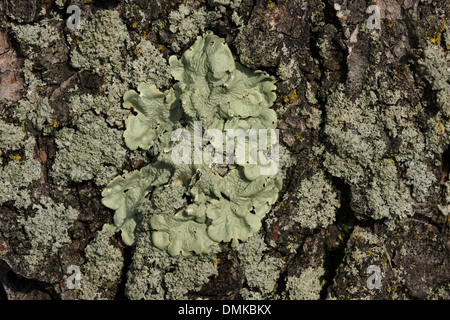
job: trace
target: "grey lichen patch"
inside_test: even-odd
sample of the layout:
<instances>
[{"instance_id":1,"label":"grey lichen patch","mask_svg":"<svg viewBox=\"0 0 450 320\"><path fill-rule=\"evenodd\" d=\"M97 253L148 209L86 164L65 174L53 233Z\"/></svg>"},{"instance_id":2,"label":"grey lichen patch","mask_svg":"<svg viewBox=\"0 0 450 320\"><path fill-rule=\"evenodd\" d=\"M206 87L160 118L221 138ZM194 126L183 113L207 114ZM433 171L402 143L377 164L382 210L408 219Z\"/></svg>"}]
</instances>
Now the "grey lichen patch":
<instances>
[{"instance_id":1,"label":"grey lichen patch","mask_svg":"<svg viewBox=\"0 0 450 320\"><path fill-rule=\"evenodd\" d=\"M293 217L293 220L299 223L302 227L311 229L318 228L325 228L335 221L336 210L341 206L336 193L333 189L330 181L325 177L323 172L318 172L309 179L304 179L301 183L298 192L298 203L295 204L295 213Z\"/></svg>"},{"instance_id":2,"label":"grey lichen patch","mask_svg":"<svg viewBox=\"0 0 450 320\"><path fill-rule=\"evenodd\" d=\"M63 23L61 18L56 17L49 19L45 19L39 23L28 25L17 25L12 27L12 33L18 42L22 53L25 57L24 62L24 66L22 70L24 78L24 96L14 108L14 114L16 118L23 122L30 121L34 128L46 135L50 135L54 121L54 110L50 107L51 99L46 95L47 87L42 75L36 75L34 70L37 68L46 70L52 66L63 61L68 50L63 38L61 30L59 26Z\"/></svg>"},{"instance_id":3,"label":"grey lichen patch","mask_svg":"<svg viewBox=\"0 0 450 320\"><path fill-rule=\"evenodd\" d=\"M28 265L30 273L38 272L37 268L40 264L48 255L52 256L57 255L59 250L66 245L70 244L71 240L69 236L68 231L80 213L70 206L66 207L62 204L56 204L52 201L42 197L40 203L32 206L35 211L35 215L26 219L22 218L17 221L22 225L27 236L30 241L31 248L24 259Z\"/></svg>"},{"instance_id":4,"label":"grey lichen patch","mask_svg":"<svg viewBox=\"0 0 450 320\"><path fill-rule=\"evenodd\" d=\"M433 90L437 91L437 101L441 108L444 115L449 119L450 117L450 55L444 53L442 49L439 45L430 45L424 49L424 59L420 59L418 62L426 78L432 86Z\"/></svg>"},{"instance_id":5,"label":"grey lichen patch","mask_svg":"<svg viewBox=\"0 0 450 320\"><path fill-rule=\"evenodd\" d=\"M186 294L190 291L197 291L201 289L202 285L208 282L209 278L218 274L216 265L214 263L214 255L208 256L193 256L189 258L181 258L177 260L176 269L172 272L166 272L164 276L164 283L167 288L166 299L186 299Z\"/></svg>"},{"instance_id":6,"label":"grey lichen patch","mask_svg":"<svg viewBox=\"0 0 450 320\"><path fill-rule=\"evenodd\" d=\"M31 203L30 193L28 189L32 182L37 181L41 176L41 166L40 162L34 159L34 150L36 142L34 138L27 135L22 128L12 125L0 120L0 138L2 142L0 146L0 205L8 201L13 201L16 208L27 208Z\"/></svg>"},{"instance_id":7,"label":"grey lichen patch","mask_svg":"<svg viewBox=\"0 0 450 320\"><path fill-rule=\"evenodd\" d=\"M341 178L346 182L354 186L352 201L357 212L362 213L375 219L387 219L386 222L413 215L413 206L415 202L423 202L427 201L433 186L437 181L433 168L428 164L440 151L439 131L432 127L423 132L413 124L422 111L421 107L406 110L402 102L395 98L395 105L384 105L385 98L379 96L376 91L364 91L355 101L348 98L341 87L331 95L328 100L324 131L327 143L332 147L326 149L324 165L333 176ZM398 149L391 149L394 137L400 141Z\"/></svg>"},{"instance_id":8,"label":"grey lichen patch","mask_svg":"<svg viewBox=\"0 0 450 320\"><path fill-rule=\"evenodd\" d=\"M81 25L79 29L74 29L74 33L70 36L72 41L76 39L76 48L70 52L71 62L72 66L81 70L88 70L104 76L108 78L113 74L119 74L123 67L123 60L121 50L124 49L129 38L126 27L122 22L118 11L110 10L100 10L90 19L81 19Z\"/></svg>"},{"instance_id":9,"label":"grey lichen patch","mask_svg":"<svg viewBox=\"0 0 450 320\"><path fill-rule=\"evenodd\" d=\"M125 82L130 84L132 87L136 87L143 82L153 83L158 87L168 86L170 78L167 61L151 41L147 40L141 40L134 48L137 59L131 59L126 61L125 70L120 73L121 77Z\"/></svg>"},{"instance_id":10,"label":"grey lichen patch","mask_svg":"<svg viewBox=\"0 0 450 320\"><path fill-rule=\"evenodd\" d=\"M109 127L103 118L98 116L94 116L92 112L86 112L77 121L77 130L70 128L64 128L57 132L55 141L58 149L54 164L52 168L51 175L56 182L62 184L67 184L69 181L80 182L88 180L94 180L97 185L101 186L105 184L113 177L117 174L125 160L126 152L122 136L122 131Z\"/></svg>"},{"instance_id":11,"label":"grey lichen patch","mask_svg":"<svg viewBox=\"0 0 450 320\"><path fill-rule=\"evenodd\" d=\"M249 297L266 299L275 297L276 286L280 274L281 268L284 264L284 260L279 257L277 257L266 254L269 248L265 243L262 234L256 234L249 239L246 243L242 243L237 249L239 260L244 270L245 282L249 289L250 290L245 289L240 293Z\"/></svg>"},{"instance_id":12,"label":"grey lichen patch","mask_svg":"<svg viewBox=\"0 0 450 320\"><path fill-rule=\"evenodd\" d=\"M197 9L190 8L189 5L181 4L178 9L170 12L168 16L169 26L169 30L175 35L176 39L171 45L171 47L174 51L178 51L185 45L207 30L207 29L213 22L221 17L224 10L222 6L217 7L214 11L210 11L203 6Z\"/></svg>"},{"instance_id":13,"label":"grey lichen patch","mask_svg":"<svg viewBox=\"0 0 450 320\"><path fill-rule=\"evenodd\" d=\"M49 47L53 45L62 38L61 36L56 28L44 20L43 22L29 25L16 25L12 27L12 31L19 42L24 42L24 44L29 45L37 46L43 48Z\"/></svg>"},{"instance_id":14,"label":"grey lichen patch","mask_svg":"<svg viewBox=\"0 0 450 320\"><path fill-rule=\"evenodd\" d=\"M117 287L120 281L121 277L124 260L121 250L117 246L113 246L111 240L115 232L114 227L110 225L104 225L103 229L97 233L95 238L85 249L85 262L82 266L81 271L81 284L79 298L85 300L92 300L113 299L117 291Z\"/></svg>"},{"instance_id":15,"label":"grey lichen patch","mask_svg":"<svg viewBox=\"0 0 450 320\"><path fill-rule=\"evenodd\" d=\"M120 128L124 127L124 121L128 115L128 112L120 106L120 100L115 97L115 92L108 92L108 96L101 96L88 94L80 95L74 95L70 97L68 105L69 109L73 115L75 123L78 123L80 118L89 111L93 111L96 115L104 117L106 122L110 126L114 126ZM116 88L119 92L123 91L120 86L116 86Z\"/></svg>"},{"instance_id":16,"label":"grey lichen patch","mask_svg":"<svg viewBox=\"0 0 450 320\"><path fill-rule=\"evenodd\" d=\"M308 267L298 276L291 276L287 278L286 283L286 288L283 294L283 298L293 300L319 300L322 287L322 282L320 278L324 275L324 269L321 267L315 269L312 267Z\"/></svg>"}]
</instances>

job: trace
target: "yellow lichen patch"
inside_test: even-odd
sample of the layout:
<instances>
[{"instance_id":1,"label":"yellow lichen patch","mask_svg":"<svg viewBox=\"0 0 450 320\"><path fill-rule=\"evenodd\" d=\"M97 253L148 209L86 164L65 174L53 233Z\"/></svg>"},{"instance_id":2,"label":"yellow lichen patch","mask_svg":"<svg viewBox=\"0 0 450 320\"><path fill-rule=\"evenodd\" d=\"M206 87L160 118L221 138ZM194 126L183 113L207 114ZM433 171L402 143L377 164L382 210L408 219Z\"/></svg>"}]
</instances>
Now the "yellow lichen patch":
<instances>
[{"instance_id":1,"label":"yellow lichen patch","mask_svg":"<svg viewBox=\"0 0 450 320\"><path fill-rule=\"evenodd\" d=\"M60 124L56 119L55 119L51 121L50 126L52 130L58 127Z\"/></svg>"},{"instance_id":2,"label":"yellow lichen patch","mask_svg":"<svg viewBox=\"0 0 450 320\"><path fill-rule=\"evenodd\" d=\"M287 103L291 103L291 104L295 102L298 98L298 95L296 89L293 89L289 95L284 98L284 102Z\"/></svg>"},{"instance_id":3,"label":"yellow lichen patch","mask_svg":"<svg viewBox=\"0 0 450 320\"><path fill-rule=\"evenodd\" d=\"M213 261L213 263L216 267L220 262L220 258L217 258L217 259Z\"/></svg>"},{"instance_id":4,"label":"yellow lichen patch","mask_svg":"<svg viewBox=\"0 0 450 320\"><path fill-rule=\"evenodd\" d=\"M266 7L270 10L271 10L275 7L275 3L274 3L271 1L269 1Z\"/></svg>"},{"instance_id":5,"label":"yellow lichen patch","mask_svg":"<svg viewBox=\"0 0 450 320\"><path fill-rule=\"evenodd\" d=\"M446 26L446 21L444 18L441 22L441 26L438 32L435 37L431 38L430 41L433 44L439 44L441 42L442 34L445 30Z\"/></svg>"},{"instance_id":6,"label":"yellow lichen patch","mask_svg":"<svg viewBox=\"0 0 450 320\"><path fill-rule=\"evenodd\" d=\"M131 27L134 29L137 28L138 24L137 20L136 22L133 23Z\"/></svg>"},{"instance_id":7,"label":"yellow lichen patch","mask_svg":"<svg viewBox=\"0 0 450 320\"><path fill-rule=\"evenodd\" d=\"M395 160L391 158L390 160L389 158L389 160L394 167L395 165Z\"/></svg>"},{"instance_id":8,"label":"yellow lichen patch","mask_svg":"<svg viewBox=\"0 0 450 320\"><path fill-rule=\"evenodd\" d=\"M10 159L15 161L19 161L21 160L21 156L19 155L9 155L9 157Z\"/></svg>"},{"instance_id":9,"label":"yellow lichen patch","mask_svg":"<svg viewBox=\"0 0 450 320\"><path fill-rule=\"evenodd\" d=\"M139 46L136 46L136 53L137 57L140 57L142 55L142 51L140 50Z\"/></svg>"},{"instance_id":10,"label":"yellow lichen patch","mask_svg":"<svg viewBox=\"0 0 450 320\"><path fill-rule=\"evenodd\" d=\"M439 125L438 129L438 133L441 135L443 132L443 126L441 122L441 119L438 119L438 127Z\"/></svg>"}]
</instances>

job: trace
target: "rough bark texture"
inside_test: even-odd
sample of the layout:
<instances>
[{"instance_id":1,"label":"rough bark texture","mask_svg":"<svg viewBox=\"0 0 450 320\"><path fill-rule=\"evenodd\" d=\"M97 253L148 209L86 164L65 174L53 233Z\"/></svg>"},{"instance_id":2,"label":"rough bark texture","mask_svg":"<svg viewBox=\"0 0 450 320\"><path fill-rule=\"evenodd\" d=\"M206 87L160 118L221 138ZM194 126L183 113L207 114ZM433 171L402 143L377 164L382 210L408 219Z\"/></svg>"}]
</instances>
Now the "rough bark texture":
<instances>
[{"instance_id":1,"label":"rough bark texture","mask_svg":"<svg viewBox=\"0 0 450 320\"><path fill-rule=\"evenodd\" d=\"M449 225L450 186L448 180L450 131L450 58L449 1L407 0L252 0L167 1L163 0L89 0L81 1L51 0L0 0L0 299L170 299L187 298L228 299L448 299L450 294ZM128 150L123 141L124 122L130 111L121 107L123 94L143 82L155 83L161 90L174 84L166 71L169 55L181 56L206 29L224 38L235 56L246 68L263 70L277 78L277 99L273 107L277 112L286 173L279 200L267 216L259 233L235 249L223 243L212 255L171 258L152 247L149 239L138 242L136 247L123 246L119 235L102 227L113 222L113 212L101 204L101 190L114 176L139 168L150 161L149 152ZM81 8L81 29L68 30L66 9L71 3ZM371 4L380 8L380 29L369 29L367 22L375 12L366 12ZM71 264L80 268L81 286L69 287L75 273L67 271ZM369 266L378 267L380 287L373 287L377 282Z\"/></svg>"}]
</instances>

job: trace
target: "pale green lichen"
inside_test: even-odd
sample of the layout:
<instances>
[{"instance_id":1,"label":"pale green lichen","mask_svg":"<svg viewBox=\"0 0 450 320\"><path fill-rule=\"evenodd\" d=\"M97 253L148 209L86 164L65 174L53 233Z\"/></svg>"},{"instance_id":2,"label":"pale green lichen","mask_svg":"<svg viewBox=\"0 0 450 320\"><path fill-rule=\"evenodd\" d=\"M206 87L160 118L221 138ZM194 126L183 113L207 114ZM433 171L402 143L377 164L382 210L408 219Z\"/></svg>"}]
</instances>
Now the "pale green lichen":
<instances>
[{"instance_id":1,"label":"pale green lichen","mask_svg":"<svg viewBox=\"0 0 450 320\"><path fill-rule=\"evenodd\" d=\"M124 108L134 108L137 114L126 119L125 143L132 149L153 147L157 153L157 161L138 171L134 171L114 179L103 191L103 204L115 210L114 223L122 232L122 238L126 244L134 244L134 231L139 219L136 210L146 195L166 186L183 188L183 197L191 199L189 204L179 210L172 209L163 214L156 214L151 218L152 240L157 247L168 250L171 255L208 252L213 244L232 241L233 247L239 244L238 240L245 240L260 229L262 219L276 200L281 186L281 178L275 176L278 170L273 159L262 165L263 155L259 153L259 163L250 163L257 160L254 154L244 155L244 163L228 163L223 148L209 163L205 160L175 163L180 145L174 146L171 136L174 130L182 128L187 135L198 135L196 127L199 123L207 129L218 129L223 142L229 140L226 130L276 129L276 114L270 107L275 99L273 78L260 71L251 72L235 62L230 50L222 40L210 32L199 38L179 61L174 55L170 59L170 72L178 83L172 88L162 93L152 84L141 84L138 88L140 95L131 90L124 95ZM221 150L214 139L202 139L194 136L194 140L199 138L202 149ZM275 137L271 136L266 142L268 149L274 152L271 148ZM248 146L250 140L247 135L243 143ZM190 153L191 144L182 151Z\"/></svg>"},{"instance_id":2,"label":"pale green lichen","mask_svg":"<svg viewBox=\"0 0 450 320\"><path fill-rule=\"evenodd\" d=\"M13 201L15 208L27 208L31 203L30 193L28 188L33 182L38 180L41 176L41 166L40 162L34 159L34 151L36 143L34 138L27 135L22 128L12 125L0 120L0 139L2 142L0 146L0 206L8 201Z\"/></svg>"},{"instance_id":3,"label":"pale green lichen","mask_svg":"<svg viewBox=\"0 0 450 320\"><path fill-rule=\"evenodd\" d=\"M285 299L294 300L320 300L320 293L322 289L322 284L321 277L323 277L325 272L322 267L317 268L309 267L303 270L299 276L291 276L287 278L286 283L286 287L283 296Z\"/></svg>"},{"instance_id":4,"label":"pale green lichen","mask_svg":"<svg viewBox=\"0 0 450 320\"><path fill-rule=\"evenodd\" d=\"M273 297L279 277L281 268L284 264L284 261L280 258L267 254L268 247L267 247L261 234L255 234L246 242L241 244L237 247L238 257L244 271L245 282L252 292L251 294L249 290L245 290L241 293L247 296L255 298L259 296L265 298Z\"/></svg>"},{"instance_id":5,"label":"pale green lichen","mask_svg":"<svg viewBox=\"0 0 450 320\"><path fill-rule=\"evenodd\" d=\"M117 289L118 283L120 282L124 260L121 250L117 246L113 246L111 241L115 231L114 226L108 225L104 225L102 230L98 232L94 240L88 244L84 251L86 260L81 269L81 278L79 299L92 300L113 299Z\"/></svg>"},{"instance_id":6,"label":"pale green lichen","mask_svg":"<svg viewBox=\"0 0 450 320\"><path fill-rule=\"evenodd\" d=\"M63 204L56 204L51 200L42 197L40 203L32 206L35 211L34 216L26 219L22 218L18 220L19 224L23 227L26 234L31 244L31 248L23 259L27 262L30 272L35 272L38 265L49 255L56 255L61 248L72 242L68 234L68 231L80 213L70 206L66 208Z\"/></svg>"},{"instance_id":7,"label":"pale green lichen","mask_svg":"<svg viewBox=\"0 0 450 320\"><path fill-rule=\"evenodd\" d=\"M318 172L309 179L304 179L301 183L298 192L298 202L295 206L295 213L293 217L293 220L299 223L303 227L312 229L320 227L321 228L325 228L335 221L336 210L341 206L336 193L333 189L330 181L325 177L323 172Z\"/></svg>"}]
</instances>

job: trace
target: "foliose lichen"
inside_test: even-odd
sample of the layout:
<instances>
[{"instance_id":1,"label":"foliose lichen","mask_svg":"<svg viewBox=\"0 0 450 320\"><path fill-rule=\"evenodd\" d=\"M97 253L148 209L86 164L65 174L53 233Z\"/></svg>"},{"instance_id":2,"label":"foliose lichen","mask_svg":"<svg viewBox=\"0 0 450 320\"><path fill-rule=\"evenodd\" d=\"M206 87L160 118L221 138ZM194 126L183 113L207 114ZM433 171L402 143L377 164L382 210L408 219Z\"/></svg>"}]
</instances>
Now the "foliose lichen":
<instances>
[{"instance_id":1,"label":"foliose lichen","mask_svg":"<svg viewBox=\"0 0 450 320\"><path fill-rule=\"evenodd\" d=\"M261 71L250 72L235 61L229 49L222 39L208 32L202 37L198 37L192 48L185 52L180 60L173 56L169 59L170 72L177 82L173 88L161 93L153 84L143 83L138 86L139 94L134 91L127 92L124 97L124 107L136 111L126 121L125 142L130 149L153 149L156 154L156 161L138 171L134 171L115 178L103 191L103 205L115 210L114 224L122 231L122 240L129 245L134 244L134 231L139 219L136 209L146 196L153 192L157 194L159 188L183 188L183 197L189 200L179 211L173 208L162 214L156 214L151 217L152 241L156 247L167 250L172 255L209 252L213 244L232 241L232 246L237 246L240 240L246 240L260 228L261 220L278 197L278 192L281 188L281 178L275 176L278 170L276 161L266 153L260 152L241 155L241 161L228 144L237 137L238 143L249 151L250 129L266 133L271 130L270 138L262 137L259 146L275 155L277 149L272 147L276 138L277 115L270 107L275 100L274 79ZM199 150L203 150L203 160L198 158ZM175 145L174 140L180 139L184 142ZM228 141L226 151L223 147L223 141ZM206 134L202 135L202 127L206 128ZM192 135L194 139L193 147L190 141ZM230 132L238 133L233 136Z\"/></svg>"},{"instance_id":2,"label":"foliose lichen","mask_svg":"<svg viewBox=\"0 0 450 320\"><path fill-rule=\"evenodd\" d=\"M218 248L212 248L212 252L207 255L171 256L166 250L160 250L154 246L150 237L151 227L150 220L152 216L150 208L154 208L150 200L147 197L140 205L138 209L141 215L140 222L136 229L136 242L132 262L128 270L125 291L126 296L130 299L137 300L144 299L149 300L160 299L186 299L189 293L195 292L201 289L202 285L208 282L210 278L218 274L217 265L214 263L217 259L216 255ZM163 206L157 209L163 210L168 208Z\"/></svg>"}]
</instances>

